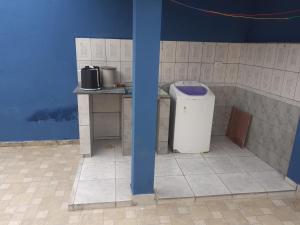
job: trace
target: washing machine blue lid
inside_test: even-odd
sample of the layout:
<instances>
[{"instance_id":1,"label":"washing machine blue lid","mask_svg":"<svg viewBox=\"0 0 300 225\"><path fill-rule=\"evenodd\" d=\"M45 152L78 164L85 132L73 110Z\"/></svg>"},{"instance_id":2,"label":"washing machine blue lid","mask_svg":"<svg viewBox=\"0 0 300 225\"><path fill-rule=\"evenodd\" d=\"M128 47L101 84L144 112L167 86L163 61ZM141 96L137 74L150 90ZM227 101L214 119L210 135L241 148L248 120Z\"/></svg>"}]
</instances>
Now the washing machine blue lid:
<instances>
[{"instance_id":1,"label":"washing machine blue lid","mask_svg":"<svg viewBox=\"0 0 300 225\"><path fill-rule=\"evenodd\" d=\"M176 86L176 88L185 94L195 96L201 96L206 95L207 91L208 91L207 88L206 88L202 86Z\"/></svg>"}]
</instances>

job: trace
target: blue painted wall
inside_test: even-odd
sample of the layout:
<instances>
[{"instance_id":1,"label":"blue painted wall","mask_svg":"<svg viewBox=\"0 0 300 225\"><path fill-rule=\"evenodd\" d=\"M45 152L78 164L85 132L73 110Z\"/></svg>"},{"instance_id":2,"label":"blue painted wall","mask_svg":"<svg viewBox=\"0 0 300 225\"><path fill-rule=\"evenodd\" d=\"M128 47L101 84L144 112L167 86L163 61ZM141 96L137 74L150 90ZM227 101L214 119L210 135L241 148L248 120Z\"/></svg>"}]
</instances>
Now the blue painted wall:
<instances>
[{"instance_id":1,"label":"blue painted wall","mask_svg":"<svg viewBox=\"0 0 300 225\"><path fill-rule=\"evenodd\" d=\"M76 96L72 92L77 83L76 72L76 64L74 36L91 37L127 38L131 37L132 4L131 0L49 0L45 1L35 0L1 0L0 5L0 121L0 141L12 141L78 138L78 134Z\"/></svg>"},{"instance_id":2,"label":"blue painted wall","mask_svg":"<svg viewBox=\"0 0 300 225\"><path fill-rule=\"evenodd\" d=\"M205 13L178 5L172 2L165 0L163 4L162 33L162 38L168 40L204 41L215 42L244 42L246 33L249 26L249 21L247 20L217 16L211 16ZM211 10L236 13L237 12L251 12L253 9L253 5L251 0L224 0L220 1L216 0L177 0L191 6L198 8L210 9Z\"/></svg>"},{"instance_id":3,"label":"blue painted wall","mask_svg":"<svg viewBox=\"0 0 300 225\"><path fill-rule=\"evenodd\" d=\"M45 1L35 0L1 0L0 5L0 125L0 141L12 141L78 138L76 103L76 96L71 93L76 84L76 66L74 37L132 38L132 0L49 0ZM290 23L274 24L267 22L255 23L244 20L220 17L213 17L174 5L167 0L163 0L162 39L167 40L221 41L228 42L259 41L300 41L299 19ZM284 1L278 0L261 1L257 0L226 0L222 1L214 0L180 0L197 7L234 12L248 12L259 10L300 8L300 2L291 0Z\"/></svg>"},{"instance_id":4,"label":"blue painted wall","mask_svg":"<svg viewBox=\"0 0 300 225\"><path fill-rule=\"evenodd\" d=\"M296 18L298 19L283 21L253 21L249 23L249 27L246 36L246 42L293 42L300 43L300 28L299 30L300 22L300 18ZM253 0L253 13L264 13L286 11L300 9L300 1L290 0ZM293 15L300 15L300 13L292 14Z\"/></svg>"}]
</instances>

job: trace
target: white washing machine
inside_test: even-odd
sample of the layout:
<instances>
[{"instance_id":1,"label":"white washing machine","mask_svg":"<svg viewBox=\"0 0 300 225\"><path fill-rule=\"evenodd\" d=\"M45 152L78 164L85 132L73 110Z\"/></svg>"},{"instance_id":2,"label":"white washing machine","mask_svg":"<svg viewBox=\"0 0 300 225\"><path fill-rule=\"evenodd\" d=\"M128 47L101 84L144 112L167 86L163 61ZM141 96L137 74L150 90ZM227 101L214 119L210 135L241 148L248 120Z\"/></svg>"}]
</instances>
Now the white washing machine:
<instances>
[{"instance_id":1,"label":"white washing machine","mask_svg":"<svg viewBox=\"0 0 300 225\"><path fill-rule=\"evenodd\" d=\"M210 148L211 133L213 116L214 112L215 96L209 88L205 85L195 81L180 81L170 85L171 107L171 121L170 128L171 130L170 143L174 151L182 153L195 153L208 152Z\"/></svg>"}]
</instances>

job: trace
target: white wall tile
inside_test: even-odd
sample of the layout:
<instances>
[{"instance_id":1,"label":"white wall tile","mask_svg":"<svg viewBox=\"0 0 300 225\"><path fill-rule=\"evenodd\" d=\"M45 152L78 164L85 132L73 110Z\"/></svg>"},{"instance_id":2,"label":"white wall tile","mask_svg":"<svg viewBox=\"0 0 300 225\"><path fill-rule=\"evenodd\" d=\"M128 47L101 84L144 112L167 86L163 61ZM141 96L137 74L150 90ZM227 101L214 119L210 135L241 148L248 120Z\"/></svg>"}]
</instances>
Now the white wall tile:
<instances>
[{"instance_id":1,"label":"white wall tile","mask_svg":"<svg viewBox=\"0 0 300 225\"><path fill-rule=\"evenodd\" d=\"M276 55L276 51L277 45L275 44L265 44L265 54L263 66L269 68L273 68L275 63Z\"/></svg>"},{"instance_id":2,"label":"white wall tile","mask_svg":"<svg viewBox=\"0 0 300 225\"><path fill-rule=\"evenodd\" d=\"M240 56L239 63L244 64L246 64L247 54L247 48L248 44L244 43L242 44L241 45Z\"/></svg>"},{"instance_id":3,"label":"white wall tile","mask_svg":"<svg viewBox=\"0 0 300 225\"><path fill-rule=\"evenodd\" d=\"M78 109L79 125L90 125L90 108L89 99L89 95L77 95L78 105Z\"/></svg>"},{"instance_id":4,"label":"white wall tile","mask_svg":"<svg viewBox=\"0 0 300 225\"><path fill-rule=\"evenodd\" d=\"M226 66L225 79L225 83L236 83L238 72L238 64L227 64Z\"/></svg>"},{"instance_id":5,"label":"white wall tile","mask_svg":"<svg viewBox=\"0 0 300 225\"><path fill-rule=\"evenodd\" d=\"M230 45L229 43L228 58L228 63L238 63L239 61L241 46L241 44L235 43L231 43Z\"/></svg>"},{"instance_id":6,"label":"white wall tile","mask_svg":"<svg viewBox=\"0 0 300 225\"><path fill-rule=\"evenodd\" d=\"M77 61L80 60L90 60L92 59L91 54L91 42L89 38L77 38L75 39L76 45L76 57Z\"/></svg>"},{"instance_id":7,"label":"white wall tile","mask_svg":"<svg viewBox=\"0 0 300 225\"><path fill-rule=\"evenodd\" d=\"M196 81L200 81L200 76L201 64L199 63L189 63L188 66L188 80Z\"/></svg>"},{"instance_id":8,"label":"white wall tile","mask_svg":"<svg viewBox=\"0 0 300 225\"><path fill-rule=\"evenodd\" d=\"M265 44L255 44L255 52L254 61L254 65L259 66L263 66L264 62L265 52Z\"/></svg>"},{"instance_id":9,"label":"white wall tile","mask_svg":"<svg viewBox=\"0 0 300 225\"><path fill-rule=\"evenodd\" d=\"M203 44L202 51L202 62L207 63L212 63L214 62L215 54L215 43L204 42Z\"/></svg>"},{"instance_id":10,"label":"white wall tile","mask_svg":"<svg viewBox=\"0 0 300 225\"><path fill-rule=\"evenodd\" d=\"M174 41L163 41L162 44L161 62L175 62L176 54L176 42Z\"/></svg>"},{"instance_id":11,"label":"white wall tile","mask_svg":"<svg viewBox=\"0 0 300 225\"><path fill-rule=\"evenodd\" d=\"M201 68L201 75L200 79L202 82L209 83L213 82L213 74L214 64L210 63L202 63Z\"/></svg>"},{"instance_id":12,"label":"white wall tile","mask_svg":"<svg viewBox=\"0 0 300 225\"><path fill-rule=\"evenodd\" d=\"M120 40L118 39L106 39L106 51L107 61L120 61L121 57L120 58L121 47Z\"/></svg>"},{"instance_id":13,"label":"white wall tile","mask_svg":"<svg viewBox=\"0 0 300 225\"><path fill-rule=\"evenodd\" d=\"M283 85L282 89L281 96L292 99L294 99L295 95L296 86L297 86L298 77L298 73L290 72L285 72L284 77Z\"/></svg>"},{"instance_id":14,"label":"white wall tile","mask_svg":"<svg viewBox=\"0 0 300 225\"><path fill-rule=\"evenodd\" d=\"M255 66L253 66L253 82L252 87L256 89L260 89L260 85L262 70L262 68Z\"/></svg>"},{"instance_id":15,"label":"white wall tile","mask_svg":"<svg viewBox=\"0 0 300 225\"><path fill-rule=\"evenodd\" d=\"M253 44L248 44L247 49L246 57L246 61L245 64L250 65L254 65L254 57L255 55L254 56L255 51L254 53L255 49L255 45Z\"/></svg>"},{"instance_id":16,"label":"white wall tile","mask_svg":"<svg viewBox=\"0 0 300 225\"><path fill-rule=\"evenodd\" d=\"M91 139L90 126L79 126L80 143L80 153L83 154L91 154Z\"/></svg>"},{"instance_id":17,"label":"white wall tile","mask_svg":"<svg viewBox=\"0 0 300 225\"><path fill-rule=\"evenodd\" d=\"M132 40L121 40L121 61L132 61Z\"/></svg>"},{"instance_id":18,"label":"white wall tile","mask_svg":"<svg viewBox=\"0 0 300 225\"><path fill-rule=\"evenodd\" d=\"M272 74L273 70L268 68L263 68L261 78L260 89L263 91L270 92L272 83Z\"/></svg>"},{"instance_id":19,"label":"white wall tile","mask_svg":"<svg viewBox=\"0 0 300 225\"><path fill-rule=\"evenodd\" d=\"M162 78L162 63L159 63L159 82L161 82Z\"/></svg>"},{"instance_id":20,"label":"white wall tile","mask_svg":"<svg viewBox=\"0 0 300 225\"><path fill-rule=\"evenodd\" d=\"M238 72L237 81L236 80L237 84L243 85L244 83L245 74L246 70L246 65L240 64L239 63L239 68Z\"/></svg>"},{"instance_id":21,"label":"white wall tile","mask_svg":"<svg viewBox=\"0 0 300 225\"><path fill-rule=\"evenodd\" d=\"M245 74L244 85L248 87L252 87L254 86L253 71L253 66L249 65L246 65L245 70Z\"/></svg>"},{"instance_id":22,"label":"white wall tile","mask_svg":"<svg viewBox=\"0 0 300 225\"><path fill-rule=\"evenodd\" d=\"M106 66L107 64L107 62L106 61L102 61L94 60L90 63L94 66L98 66L99 67Z\"/></svg>"},{"instance_id":23,"label":"white wall tile","mask_svg":"<svg viewBox=\"0 0 300 225\"><path fill-rule=\"evenodd\" d=\"M201 62L202 54L202 42L190 42L189 45L189 62Z\"/></svg>"},{"instance_id":24,"label":"white wall tile","mask_svg":"<svg viewBox=\"0 0 300 225\"><path fill-rule=\"evenodd\" d=\"M215 62L214 67L213 78L213 82L216 83L224 83L225 81L226 64L221 62Z\"/></svg>"},{"instance_id":25,"label":"white wall tile","mask_svg":"<svg viewBox=\"0 0 300 225\"><path fill-rule=\"evenodd\" d=\"M288 54L288 45L286 44L278 44L276 51L276 56L275 61L274 68L284 70L286 69Z\"/></svg>"},{"instance_id":26,"label":"white wall tile","mask_svg":"<svg viewBox=\"0 0 300 225\"><path fill-rule=\"evenodd\" d=\"M274 69L273 71L272 78L271 93L278 95L282 94L281 93L283 82L284 76L284 72L280 70L276 70Z\"/></svg>"},{"instance_id":27,"label":"white wall tile","mask_svg":"<svg viewBox=\"0 0 300 225\"><path fill-rule=\"evenodd\" d=\"M121 81L120 76L121 66L120 61L117 62L107 61L107 66L116 67L116 81L119 82Z\"/></svg>"},{"instance_id":28,"label":"white wall tile","mask_svg":"<svg viewBox=\"0 0 300 225\"><path fill-rule=\"evenodd\" d=\"M161 74L161 82L165 83L169 83L174 81L175 69L175 63L162 63Z\"/></svg>"},{"instance_id":29,"label":"white wall tile","mask_svg":"<svg viewBox=\"0 0 300 225\"><path fill-rule=\"evenodd\" d=\"M292 44L290 45L289 46L289 52L287 62L287 70L290 71L295 72L299 72L300 70L300 45L298 44Z\"/></svg>"},{"instance_id":30,"label":"white wall tile","mask_svg":"<svg viewBox=\"0 0 300 225\"><path fill-rule=\"evenodd\" d=\"M187 80L188 75L187 77L188 72L187 74L188 68L188 63L175 63L175 76L174 80L177 81L183 81Z\"/></svg>"},{"instance_id":31,"label":"white wall tile","mask_svg":"<svg viewBox=\"0 0 300 225\"><path fill-rule=\"evenodd\" d=\"M105 43L105 39L93 39L95 38L91 39L91 48L92 60L106 61L106 54Z\"/></svg>"},{"instance_id":32,"label":"white wall tile","mask_svg":"<svg viewBox=\"0 0 300 225\"><path fill-rule=\"evenodd\" d=\"M297 101L300 101L300 76L299 74L296 88L295 95L294 99Z\"/></svg>"},{"instance_id":33,"label":"white wall tile","mask_svg":"<svg viewBox=\"0 0 300 225\"><path fill-rule=\"evenodd\" d=\"M218 62L225 62L227 61L228 51L228 43L216 43L215 56L215 61Z\"/></svg>"},{"instance_id":34,"label":"white wall tile","mask_svg":"<svg viewBox=\"0 0 300 225\"><path fill-rule=\"evenodd\" d=\"M132 62L121 62L121 82L123 83L127 83L132 82Z\"/></svg>"},{"instance_id":35,"label":"white wall tile","mask_svg":"<svg viewBox=\"0 0 300 225\"><path fill-rule=\"evenodd\" d=\"M178 62L188 62L189 58L189 42L178 41L176 44L176 54L175 52L176 57L175 61Z\"/></svg>"}]
</instances>

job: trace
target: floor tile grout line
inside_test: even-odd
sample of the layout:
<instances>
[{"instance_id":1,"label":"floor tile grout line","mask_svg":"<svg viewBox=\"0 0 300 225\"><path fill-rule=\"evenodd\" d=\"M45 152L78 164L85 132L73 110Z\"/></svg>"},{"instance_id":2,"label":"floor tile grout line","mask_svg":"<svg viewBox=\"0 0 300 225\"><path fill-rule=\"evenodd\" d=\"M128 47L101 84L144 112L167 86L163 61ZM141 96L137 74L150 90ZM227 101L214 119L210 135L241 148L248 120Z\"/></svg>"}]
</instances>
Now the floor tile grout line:
<instances>
[{"instance_id":1,"label":"floor tile grout line","mask_svg":"<svg viewBox=\"0 0 300 225\"><path fill-rule=\"evenodd\" d=\"M193 194L194 201L195 199L196 201L196 195L190 184L186 178L183 171L182 170L182 169L179 164L176 158L175 158L177 165L179 168L182 174L182 175L187 183L188 185L188 186Z\"/></svg>"}]
</instances>

